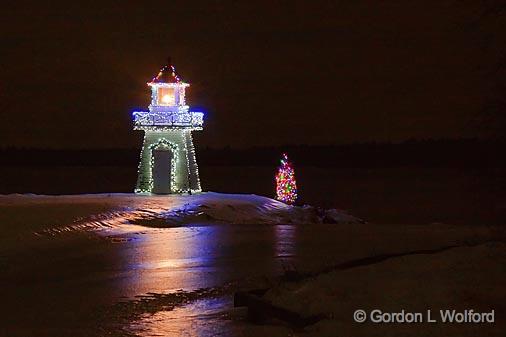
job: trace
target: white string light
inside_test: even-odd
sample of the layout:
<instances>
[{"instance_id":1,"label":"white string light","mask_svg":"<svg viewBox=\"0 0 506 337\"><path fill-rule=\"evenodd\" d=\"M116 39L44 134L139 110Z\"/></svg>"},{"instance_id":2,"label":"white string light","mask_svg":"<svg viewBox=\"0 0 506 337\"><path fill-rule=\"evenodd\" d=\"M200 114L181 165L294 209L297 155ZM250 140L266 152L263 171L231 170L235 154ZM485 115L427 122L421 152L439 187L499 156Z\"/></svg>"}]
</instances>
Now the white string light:
<instances>
[{"instance_id":1,"label":"white string light","mask_svg":"<svg viewBox=\"0 0 506 337\"><path fill-rule=\"evenodd\" d=\"M191 132L195 130L202 130L204 116L203 112L192 112L186 104L185 97L185 89L190 85L182 82L176 74L173 66L165 66L149 85L151 89L151 103L148 107L149 111L133 111L134 130L141 130L145 132L138 170L138 178L135 193L152 193L154 186L153 169L155 160L152 152L164 146L169 148L172 153L170 172L170 189L171 193L200 192L201 188L198 167ZM177 81L173 83L156 82L167 68ZM174 90L167 93L166 88L173 88ZM157 99L161 95L161 100Z\"/></svg>"}]
</instances>

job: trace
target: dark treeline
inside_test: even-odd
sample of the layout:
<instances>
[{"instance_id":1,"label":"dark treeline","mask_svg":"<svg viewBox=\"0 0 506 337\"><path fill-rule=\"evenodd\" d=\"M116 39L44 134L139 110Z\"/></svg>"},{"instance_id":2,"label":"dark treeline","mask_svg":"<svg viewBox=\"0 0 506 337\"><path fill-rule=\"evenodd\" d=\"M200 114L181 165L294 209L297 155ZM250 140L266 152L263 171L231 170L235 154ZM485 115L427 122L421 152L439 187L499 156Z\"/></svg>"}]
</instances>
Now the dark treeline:
<instances>
[{"instance_id":1,"label":"dark treeline","mask_svg":"<svg viewBox=\"0 0 506 337\"><path fill-rule=\"evenodd\" d=\"M277 166L281 152L287 152L291 160L298 166L337 167L350 168L357 167L399 167L403 166L426 167L506 167L505 151L506 145L505 141L488 141L472 139L465 140L441 140L407 141L400 143L368 143L321 146L293 145L278 147L259 147L244 149L228 148L199 148L197 156L199 164L209 166L226 166L230 165L245 166ZM6 166L136 166L139 158L139 149L89 149L85 150L65 149L66 150L5 148L0 150L0 164Z\"/></svg>"}]
</instances>

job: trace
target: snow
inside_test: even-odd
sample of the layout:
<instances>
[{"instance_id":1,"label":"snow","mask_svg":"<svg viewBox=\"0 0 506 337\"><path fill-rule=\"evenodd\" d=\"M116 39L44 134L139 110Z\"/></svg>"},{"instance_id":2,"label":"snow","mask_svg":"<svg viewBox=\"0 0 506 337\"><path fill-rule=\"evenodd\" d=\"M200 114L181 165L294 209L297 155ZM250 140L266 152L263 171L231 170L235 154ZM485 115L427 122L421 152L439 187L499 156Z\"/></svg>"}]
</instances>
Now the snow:
<instances>
[{"instance_id":1,"label":"snow","mask_svg":"<svg viewBox=\"0 0 506 337\"><path fill-rule=\"evenodd\" d=\"M327 221L333 223L353 223L360 222L360 220L344 212L335 210L322 210L307 205L301 207L288 205L276 200L262 196L238 194L224 194L209 192L196 195L180 197L181 204L177 207L164 214L164 218L168 220L178 220L183 223L187 223L196 219L213 222L219 222L231 224L297 224L320 223Z\"/></svg>"},{"instance_id":2,"label":"snow","mask_svg":"<svg viewBox=\"0 0 506 337\"><path fill-rule=\"evenodd\" d=\"M0 195L0 220L4 226L4 234L0 241L4 246L15 237L23 236L27 233L44 234L54 234L82 230L118 229L122 231L139 230L139 225L143 228L152 227L157 228L217 224L258 224L262 225L326 223L349 224L358 223L362 221L344 212L336 210L324 210L309 206L292 206L266 197L250 194L225 194L209 192L190 195L167 195L105 194L67 195L56 196L24 194Z\"/></svg>"},{"instance_id":3,"label":"snow","mask_svg":"<svg viewBox=\"0 0 506 337\"><path fill-rule=\"evenodd\" d=\"M504 229L484 226L456 226L440 224L422 225L370 225L340 210L324 210L309 206L290 206L266 197L242 194L224 194L208 192L191 195L172 195L160 196L125 194L99 194L56 196L34 195L0 195L0 221L2 228L0 239L0 256L5 256L3 249L16 248L11 257L21 252L32 254L26 243L27 237L40 239L40 235L87 230L97 231L106 237L114 230L125 231L129 230L142 231L143 239L119 245L109 245L107 240L73 244L68 255L98 252L98 256L120 256L128 261L122 275L131 275L133 281L124 292L131 295L164 289L209 287L219 283L223 274L238 279L251 272L262 276L271 262L270 241L262 242L261 230L275 224L297 224L310 226L278 226L272 231L276 236L276 260L294 262L294 269L301 272L310 271L317 275L299 282L281 283L266 281L271 288L264 297L274 304L305 316L324 314L328 318L295 334L303 336L404 336L409 335L502 336L504 324L474 326L462 325L443 330L439 325L391 326L353 323L353 310L377 308L386 311L465 308L486 311L495 310L498 320L506 314L504 281L505 277L506 245L492 240L505 242ZM456 247L432 253L406 255L343 270L321 270L349 261L382 254L393 254L449 246ZM248 326L246 331L238 331L238 335L252 335L278 336L294 334L287 326ZM117 266L106 269L104 280L114 280ZM248 224L258 224L254 233L236 233ZM198 260L207 268L193 268L184 263ZM47 244L67 247L51 236ZM223 223L223 226L198 227L199 235L195 235L193 226L204 226ZM170 270L173 261L177 261L179 270ZM100 263L88 263L93 272ZM124 255L108 253L114 250L122 251ZM320 223L334 223L338 225L313 225ZM131 238L119 235L114 240ZM123 291L120 282L114 289ZM220 229L211 235L205 231ZM162 227L183 227L166 230ZM54 261L51 254L47 260ZM261 253L266 246L266 254ZM110 284L106 288L110 293Z\"/></svg>"},{"instance_id":4,"label":"snow","mask_svg":"<svg viewBox=\"0 0 506 337\"><path fill-rule=\"evenodd\" d=\"M502 242L490 242L476 245L458 247L432 254L417 254L397 257L373 264L340 271L336 270L298 283L283 283L271 289L264 297L275 305L300 314L305 317L322 314L328 318L312 326L306 327L304 336L336 336L336 332L344 336L396 336L415 335L437 336L444 330L446 335L464 336L485 335L490 336L501 335L503 327L498 324L480 325L463 325L443 328L438 324L358 324L353 321L353 312L359 308L369 312L375 308L385 312L425 312L429 308L438 319L439 310L452 309L459 310L472 309L479 312L488 312L495 310L496 321L506 310L504 300L506 292L503 282L505 278L506 244Z\"/></svg>"}]
</instances>

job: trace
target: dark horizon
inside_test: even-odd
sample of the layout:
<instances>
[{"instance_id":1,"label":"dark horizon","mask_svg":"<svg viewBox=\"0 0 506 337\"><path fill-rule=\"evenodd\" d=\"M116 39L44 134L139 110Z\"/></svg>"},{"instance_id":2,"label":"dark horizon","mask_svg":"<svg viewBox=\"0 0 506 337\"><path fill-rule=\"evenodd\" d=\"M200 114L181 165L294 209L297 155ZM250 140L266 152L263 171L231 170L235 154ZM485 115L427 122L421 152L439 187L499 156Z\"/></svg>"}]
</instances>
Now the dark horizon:
<instances>
[{"instance_id":1,"label":"dark horizon","mask_svg":"<svg viewBox=\"0 0 506 337\"><path fill-rule=\"evenodd\" d=\"M276 148L281 150L284 148L303 147L316 148L335 147L336 148L343 147L387 145L388 146L401 146L409 144L437 144L444 143L463 144L478 143L494 147L506 146L506 139L498 136L490 137L469 137L447 138L443 137L439 138L411 138L395 141L380 141L376 140L333 143L312 144L296 143L287 143L276 145L262 145L236 146L229 144L214 146L198 143L198 132L197 136L193 135L197 140L196 144L197 150L201 149L210 150L231 150L246 151L254 149L269 149ZM142 138L140 138L137 144L127 147L65 147L21 146L0 144L0 151L10 150L21 151L27 150L56 151L97 151L134 150L138 152L141 144L142 146Z\"/></svg>"},{"instance_id":2,"label":"dark horizon","mask_svg":"<svg viewBox=\"0 0 506 337\"><path fill-rule=\"evenodd\" d=\"M506 148L506 141L502 140L461 139L457 140L446 139L438 140L409 140L398 143L378 142L343 144L312 145L258 146L243 148L226 146L217 148L207 146L199 148L198 164L205 166L268 166L275 167L278 163L281 154L286 152L297 167L304 166L358 168L399 167L428 167L440 168L449 167L465 169L470 168L483 168L506 167L506 160L500 155ZM13 167L18 166L36 167L47 166L120 166L131 167L133 172L137 166L139 155L139 148L95 148L81 149L21 148L5 147L0 149L0 164Z\"/></svg>"},{"instance_id":3,"label":"dark horizon","mask_svg":"<svg viewBox=\"0 0 506 337\"><path fill-rule=\"evenodd\" d=\"M483 138L503 136L506 127L504 94L505 90L504 5L494 1L467 3L428 3L420 0L407 3L358 2L342 4L326 1L298 1L290 3L226 3L150 2L149 6L125 2L119 6L107 0L97 5L62 2L49 8L42 2L21 1L4 5L0 44L6 49L1 55L2 66L0 144L4 147L103 148L114 147L133 148L139 145L142 134L132 130L131 111L148 107L149 95L146 82L154 76L170 54L179 74L192 85L188 91L190 107L207 112L204 130L195 134L197 147L224 147L278 146L289 143L314 145L362 142L399 142L413 138Z\"/></svg>"}]
</instances>

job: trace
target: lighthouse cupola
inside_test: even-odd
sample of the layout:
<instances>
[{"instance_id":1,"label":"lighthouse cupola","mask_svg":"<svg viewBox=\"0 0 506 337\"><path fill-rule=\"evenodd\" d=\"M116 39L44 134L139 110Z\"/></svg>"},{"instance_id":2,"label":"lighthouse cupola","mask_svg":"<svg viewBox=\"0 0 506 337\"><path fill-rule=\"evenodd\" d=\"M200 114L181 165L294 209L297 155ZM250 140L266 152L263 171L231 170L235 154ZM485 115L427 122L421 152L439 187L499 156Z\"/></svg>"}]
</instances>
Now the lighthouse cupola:
<instances>
[{"instance_id":1,"label":"lighthouse cupola","mask_svg":"<svg viewBox=\"0 0 506 337\"><path fill-rule=\"evenodd\" d=\"M175 107L185 105L185 89L190 85L184 82L176 73L175 68L172 64L169 57L168 63L159 71L158 75L151 80L148 84L151 88L152 92L152 96L151 107Z\"/></svg>"}]
</instances>

